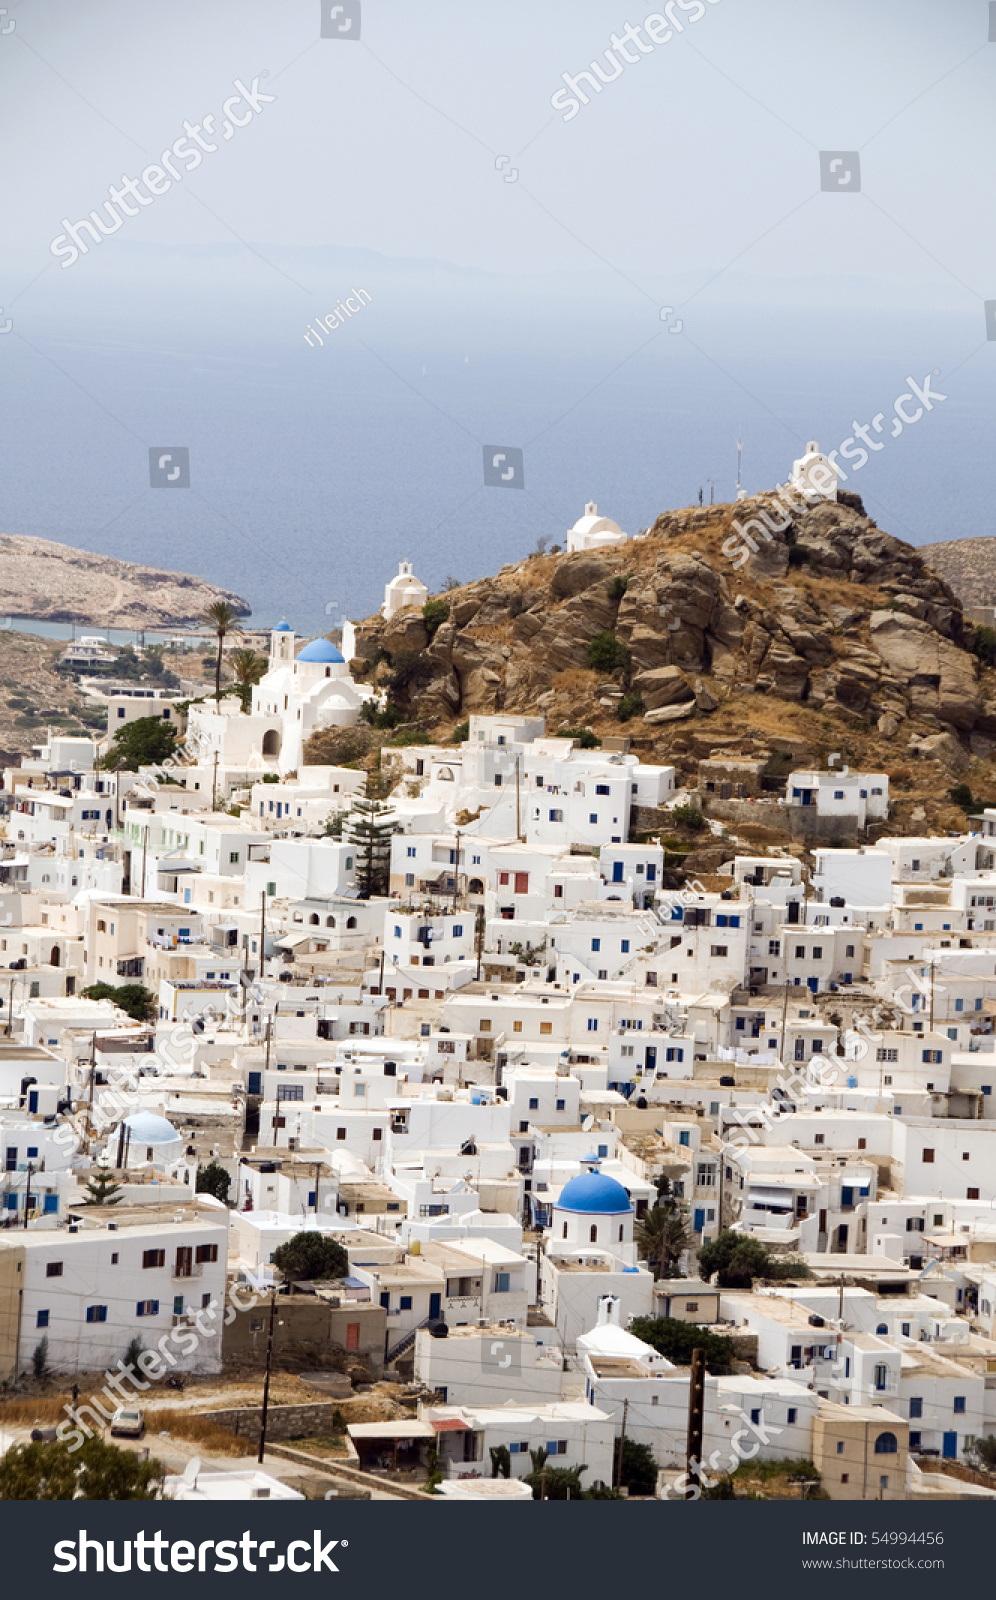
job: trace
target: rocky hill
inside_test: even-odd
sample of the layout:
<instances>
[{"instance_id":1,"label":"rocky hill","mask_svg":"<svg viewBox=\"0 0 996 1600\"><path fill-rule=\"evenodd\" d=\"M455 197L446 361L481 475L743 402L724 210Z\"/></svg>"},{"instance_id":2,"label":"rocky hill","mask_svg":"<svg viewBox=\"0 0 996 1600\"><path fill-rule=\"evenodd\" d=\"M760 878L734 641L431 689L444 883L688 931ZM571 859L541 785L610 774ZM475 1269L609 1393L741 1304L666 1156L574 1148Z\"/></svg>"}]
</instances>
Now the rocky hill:
<instances>
[{"instance_id":1,"label":"rocky hill","mask_svg":"<svg viewBox=\"0 0 996 1600\"><path fill-rule=\"evenodd\" d=\"M948 583L965 607L996 606L996 537L979 537L954 540L919 547L919 555Z\"/></svg>"},{"instance_id":2,"label":"rocky hill","mask_svg":"<svg viewBox=\"0 0 996 1600\"><path fill-rule=\"evenodd\" d=\"M878 529L858 502L815 505L767 536L757 519L766 512L774 527L786 517L772 493L742 503L664 512L645 536L612 549L581 554L537 554L436 598L426 616L415 610L358 624L353 675L384 684L403 715L442 736L471 712L541 711L550 730L589 725L601 736L627 736L646 759L668 759L687 767L712 750L768 750L815 762L838 750L844 760L893 772L893 790L911 826L964 826L964 815L947 802L947 788L966 778L981 796L996 792L991 753L996 746L996 675L972 654L973 632L951 587L925 563L923 553ZM744 543L733 522L751 531L756 550Z\"/></svg>"},{"instance_id":3,"label":"rocky hill","mask_svg":"<svg viewBox=\"0 0 996 1600\"><path fill-rule=\"evenodd\" d=\"M224 598L244 616L251 611L247 600L193 576L115 559L46 540L26 536L0 535L0 614L50 621L77 622L129 629L179 627L198 622L207 606Z\"/></svg>"}]
</instances>

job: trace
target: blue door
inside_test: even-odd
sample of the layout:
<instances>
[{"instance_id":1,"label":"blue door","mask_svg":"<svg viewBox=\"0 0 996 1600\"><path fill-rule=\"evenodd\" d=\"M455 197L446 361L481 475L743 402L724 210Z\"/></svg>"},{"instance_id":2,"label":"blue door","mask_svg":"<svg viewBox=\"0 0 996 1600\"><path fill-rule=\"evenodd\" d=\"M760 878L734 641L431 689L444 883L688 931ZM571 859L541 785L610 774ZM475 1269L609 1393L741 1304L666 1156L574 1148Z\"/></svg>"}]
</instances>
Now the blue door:
<instances>
[{"instance_id":1,"label":"blue door","mask_svg":"<svg viewBox=\"0 0 996 1600\"><path fill-rule=\"evenodd\" d=\"M652 1046L647 1046L645 1053L645 1068L648 1073L656 1071L657 1051L656 1047Z\"/></svg>"},{"instance_id":2,"label":"blue door","mask_svg":"<svg viewBox=\"0 0 996 1600\"><path fill-rule=\"evenodd\" d=\"M624 863L621 861L615 861L613 864L613 873L612 880L615 884L623 882Z\"/></svg>"},{"instance_id":3,"label":"blue door","mask_svg":"<svg viewBox=\"0 0 996 1600\"><path fill-rule=\"evenodd\" d=\"M698 1233L702 1232L705 1220L705 1213L704 1209L696 1209L694 1213L694 1231Z\"/></svg>"},{"instance_id":4,"label":"blue door","mask_svg":"<svg viewBox=\"0 0 996 1600\"><path fill-rule=\"evenodd\" d=\"M943 1436L943 1457L946 1459L957 1459L957 1432L945 1432Z\"/></svg>"},{"instance_id":5,"label":"blue door","mask_svg":"<svg viewBox=\"0 0 996 1600\"><path fill-rule=\"evenodd\" d=\"M432 1318L439 1318L441 1314L441 1293L431 1293L429 1301L429 1316Z\"/></svg>"},{"instance_id":6,"label":"blue door","mask_svg":"<svg viewBox=\"0 0 996 1600\"><path fill-rule=\"evenodd\" d=\"M37 1090L29 1090L28 1101L28 1105L29 1113L37 1113L38 1109L38 1094Z\"/></svg>"},{"instance_id":7,"label":"blue door","mask_svg":"<svg viewBox=\"0 0 996 1600\"><path fill-rule=\"evenodd\" d=\"M261 1092L261 1072L257 1071L251 1071L248 1073L247 1092L251 1095L259 1095Z\"/></svg>"}]
</instances>

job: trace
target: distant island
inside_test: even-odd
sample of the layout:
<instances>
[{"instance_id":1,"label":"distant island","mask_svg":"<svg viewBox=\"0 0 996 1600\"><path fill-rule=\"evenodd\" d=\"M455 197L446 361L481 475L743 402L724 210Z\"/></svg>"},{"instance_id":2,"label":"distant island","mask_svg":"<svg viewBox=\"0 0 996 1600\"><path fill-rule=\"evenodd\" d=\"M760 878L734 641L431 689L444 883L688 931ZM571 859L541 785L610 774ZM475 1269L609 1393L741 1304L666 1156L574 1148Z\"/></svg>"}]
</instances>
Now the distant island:
<instances>
[{"instance_id":1,"label":"distant island","mask_svg":"<svg viewBox=\"0 0 996 1600\"><path fill-rule=\"evenodd\" d=\"M194 576L80 550L64 544L30 536L0 535L0 614L51 622L77 622L124 629L180 628L200 622L207 607L219 600L226 600L242 616L250 615L250 603L242 597Z\"/></svg>"}]
</instances>

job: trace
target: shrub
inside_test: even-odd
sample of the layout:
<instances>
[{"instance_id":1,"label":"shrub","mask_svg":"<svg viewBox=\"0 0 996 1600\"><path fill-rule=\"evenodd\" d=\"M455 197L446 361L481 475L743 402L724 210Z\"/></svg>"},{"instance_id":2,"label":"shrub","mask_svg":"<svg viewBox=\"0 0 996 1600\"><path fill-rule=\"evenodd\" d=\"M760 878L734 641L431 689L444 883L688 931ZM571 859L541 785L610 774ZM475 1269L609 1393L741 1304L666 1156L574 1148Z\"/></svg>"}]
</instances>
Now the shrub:
<instances>
[{"instance_id":1,"label":"shrub","mask_svg":"<svg viewBox=\"0 0 996 1600\"><path fill-rule=\"evenodd\" d=\"M617 603L621 601L626 592L630 579L629 575L617 575L609 582L607 590L609 599Z\"/></svg>"},{"instance_id":2,"label":"shrub","mask_svg":"<svg viewBox=\"0 0 996 1600\"><path fill-rule=\"evenodd\" d=\"M591 749L601 747L601 741L591 728L579 726L573 727L563 727L558 730L557 737L575 739L582 749Z\"/></svg>"},{"instance_id":3,"label":"shrub","mask_svg":"<svg viewBox=\"0 0 996 1600\"><path fill-rule=\"evenodd\" d=\"M433 676L433 664L418 652L400 652L392 660L392 669L387 680L387 689L389 697L394 700L409 700L412 694L425 686Z\"/></svg>"},{"instance_id":4,"label":"shrub","mask_svg":"<svg viewBox=\"0 0 996 1600\"><path fill-rule=\"evenodd\" d=\"M450 613L450 608L448 602L437 598L426 602L422 609L423 619L429 639L431 640L442 624L448 620Z\"/></svg>"},{"instance_id":5,"label":"shrub","mask_svg":"<svg viewBox=\"0 0 996 1600\"><path fill-rule=\"evenodd\" d=\"M682 804L673 808L672 815L679 824L692 831L700 831L705 825L705 819L701 811L693 805L687 804Z\"/></svg>"},{"instance_id":6,"label":"shrub","mask_svg":"<svg viewBox=\"0 0 996 1600\"><path fill-rule=\"evenodd\" d=\"M634 692L629 692L623 695L616 708L616 714L619 722L627 722L633 717L643 715L645 708L642 698Z\"/></svg>"},{"instance_id":7,"label":"shrub","mask_svg":"<svg viewBox=\"0 0 996 1600\"><path fill-rule=\"evenodd\" d=\"M973 799L972 792L969 785L963 782L956 785L949 790L949 796L952 802L968 812L972 809L975 803Z\"/></svg>"},{"instance_id":8,"label":"shrub","mask_svg":"<svg viewBox=\"0 0 996 1600\"><path fill-rule=\"evenodd\" d=\"M612 673L625 667L628 658L626 649L613 632L607 630L595 635L588 645L587 654L587 665L590 669L603 673Z\"/></svg>"},{"instance_id":9,"label":"shrub","mask_svg":"<svg viewBox=\"0 0 996 1600\"><path fill-rule=\"evenodd\" d=\"M455 726L451 735L451 742L456 743L466 742L469 738L469 720L464 720Z\"/></svg>"},{"instance_id":10,"label":"shrub","mask_svg":"<svg viewBox=\"0 0 996 1600\"><path fill-rule=\"evenodd\" d=\"M223 1202L227 1200L231 1181L230 1173L217 1161L213 1160L205 1166L198 1169L195 1182L195 1192L209 1194Z\"/></svg>"},{"instance_id":11,"label":"shrub","mask_svg":"<svg viewBox=\"0 0 996 1600\"><path fill-rule=\"evenodd\" d=\"M398 726L404 719L403 713L398 707L389 702L381 709L374 700L366 700L360 710L360 720L370 727L383 730L391 730Z\"/></svg>"},{"instance_id":12,"label":"shrub","mask_svg":"<svg viewBox=\"0 0 996 1600\"><path fill-rule=\"evenodd\" d=\"M996 629L985 625L981 625L976 628L972 647L973 651L980 661L989 666L996 664Z\"/></svg>"},{"instance_id":13,"label":"shrub","mask_svg":"<svg viewBox=\"0 0 996 1600\"><path fill-rule=\"evenodd\" d=\"M94 1000L109 999L136 1022L147 1023L155 1020L158 1010L158 1003L155 995L141 984L135 983L116 985L99 982L81 990L83 997Z\"/></svg>"}]
</instances>

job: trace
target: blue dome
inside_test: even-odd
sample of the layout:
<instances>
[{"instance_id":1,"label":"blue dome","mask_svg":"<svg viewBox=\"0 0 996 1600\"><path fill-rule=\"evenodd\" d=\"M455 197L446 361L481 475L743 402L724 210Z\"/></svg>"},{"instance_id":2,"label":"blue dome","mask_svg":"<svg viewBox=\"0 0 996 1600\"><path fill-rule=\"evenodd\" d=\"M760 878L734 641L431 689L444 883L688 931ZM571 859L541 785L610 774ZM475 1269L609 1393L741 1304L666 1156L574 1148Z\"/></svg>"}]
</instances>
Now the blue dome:
<instances>
[{"instance_id":1,"label":"blue dome","mask_svg":"<svg viewBox=\"0 0 996 1600\"><path fill-rule=\"evenodd\" d=\"M338 649L324 638L319 637L313 640L301 650L297 657L298 661L307 663L338 664L343 664L344 658Z\"/></svg>"},{"instance_id":2,"label":"blue dome","mask_svg":"<svg viewBox=\"0 0 996 1600\"><path fill-rule=\"evenodd\" d=\"M562 1190L556 1205L557 1210L586 1214L601 1214L614 1215L631 1213L633 1209L626 1191L617 1180L599 1172L585 1172L569 1181Z\"/></svg>"},{"instance_id":3,"label":"blue dome","mask_svg":"<svg viewBox=\"0 0 996 1600\"><path fill-rule=\"evenodd\" d=\"M281 622L275 627L273 631L280 632L291 632L293 631L290 626L285 620L281 620Z\"/></svg>"}]
</instances>

